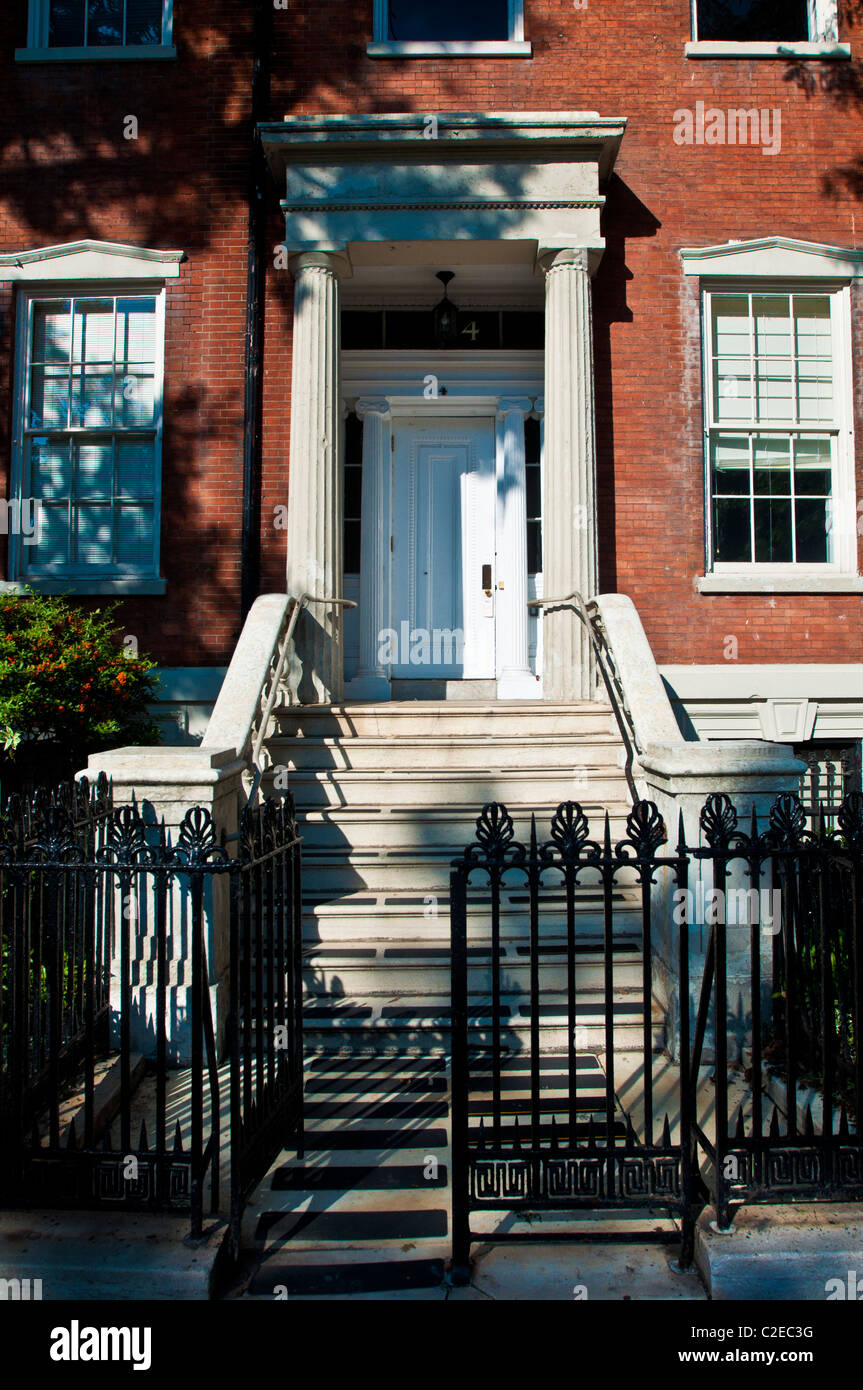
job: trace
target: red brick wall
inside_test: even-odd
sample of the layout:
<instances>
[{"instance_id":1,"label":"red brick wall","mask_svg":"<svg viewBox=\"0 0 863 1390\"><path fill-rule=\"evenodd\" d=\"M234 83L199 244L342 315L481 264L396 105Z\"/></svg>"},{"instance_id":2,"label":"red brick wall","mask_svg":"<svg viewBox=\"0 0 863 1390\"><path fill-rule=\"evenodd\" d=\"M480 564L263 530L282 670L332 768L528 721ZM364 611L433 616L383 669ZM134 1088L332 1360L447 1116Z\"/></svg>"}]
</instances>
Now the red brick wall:
<instances>
[{"instance_id":1,"label":"red brick wall","mask_svg":"<svg viewBox=\"0 0 863 1390\"><path fill-rule=\"evenodd\" d=\"M213 665L226 663L239 627L246 223L249 61L247 8L226 0L183 0L176 7L175 31L181 62L15 64L12 54L26 39L25 4L0 13L0 161L0 250L36 247L88 237L161 248L181 248L187 253L179 281L167 281L163 471L162 570L168 585L166 595L123 601L121 625L165 665ZM11 294L0 285L0 442L3 483L8 487L11 419ZM124 116L138 116L138 141L123 139Z\"/></svg>"},{"instance_id":2,"label":"red brick wall","mask_svg":"<svg viewBox=\"0 0 863 1390\"><path fill-rule=\"evenodd\" d=\"M693 582L705 565L698 283L681 273L679 247L773 234L854 246L863 184L863 109L859 64L809 63L796 75L783 60L686 60L689 0L590 0L583 11L567 0L525 0L526 33L534 45L533 59L368 59L372 3L293 0L291 9L275 12L273 115L319 112L589 110L629 119L603 222L608 248L594 288L601 585L633 596L660 662L719 662L727 635L737 636L739 661L860 661L860 599L852 596L699 596ZM238 624L241 493L248 56L248 9L226 0L177 0L175 28L180 63L16 67L10 53L24 39L23 13L0 16L4 100L0 108L0 250L90 236L187 250L181 282L168 285L163 543L167 596L126 603L123 622L165 665L224 663ZM262 588L282 587L285 533L273 527L274 507L286 501L289 434L291 286L288 272L269 270L264 380L264 472L262 506ZM738 105L782 108L782 153L765 157L758 148L675 146L674 111L700 101L725 108ZM8 460L10 368L8 307L0 298L0 447ZM122 115L138 114L142 133L137 144L122 140ZM856 50L863 33L848 14L841 30ZM855 377L857 438L863 439L859 372ZM855 292L855 348L862 342L859 297ZM282 234L273 190L272 243ZM863 498L863 465L858 456L858 496Z\"/></svg>"}]
</instances>

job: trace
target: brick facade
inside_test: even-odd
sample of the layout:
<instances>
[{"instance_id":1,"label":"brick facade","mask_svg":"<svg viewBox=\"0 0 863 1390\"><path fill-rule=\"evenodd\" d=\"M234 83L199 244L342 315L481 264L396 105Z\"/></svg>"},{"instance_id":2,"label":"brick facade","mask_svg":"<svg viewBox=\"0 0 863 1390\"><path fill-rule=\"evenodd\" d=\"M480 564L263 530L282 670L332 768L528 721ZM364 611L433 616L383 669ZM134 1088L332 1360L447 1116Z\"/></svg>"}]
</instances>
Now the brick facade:
<instances>
[{"instance_id":1,"label":"brick facade","mask_svg":"<svg viewBox=\"0 0 863 1390\"><path fill-rule=\"evenodd\" d=\"M368 57L372 4L294 1L275 13L271 115L347 112L591 111L628 120L602 223L607 249L594 285L594 310L601 589L629 593L639 610L659 663L719 663L728 634L736 635L740 663L860 661L860 595L699 595L693 581L704 572L704 487L698 278L682 275L679 248L776 235L846 247L857 246L863 127L857 58L848 62L686 58L689 0L658 0L652 5L525 0L525 28L533 58L381 60ZM167 594L124 600L122 624L165 666L223 666L228 660L239 628L245 287L251 54L248 9L228 0L175 0L176 62L15 63L14 50L25 43L26 7L22 0L0 14L3 104L0 108L0 252L89 238L185 251L180 278L167 286L162 558ZM273 526L274 507L287 501L291 363L291 282L288 272L269 267L266 300L261 559L262 589L280 589L284 582L284 533ZM679 146L672 139L675 110L698 103L782 111L782 151L769 157L756 147ZM0 449L8 484L13 362L13 290L0 281ZM863 498L863 400L856 372L857 496ZM852 287L855 360L863 339L860 289ZM279 191L271 188L271 246L280 240ZM839 33L855 50L861 33L845 13ZM133 112L140 122L137 141L123 139L123 118Z\"/></svg>"}]
</instances>

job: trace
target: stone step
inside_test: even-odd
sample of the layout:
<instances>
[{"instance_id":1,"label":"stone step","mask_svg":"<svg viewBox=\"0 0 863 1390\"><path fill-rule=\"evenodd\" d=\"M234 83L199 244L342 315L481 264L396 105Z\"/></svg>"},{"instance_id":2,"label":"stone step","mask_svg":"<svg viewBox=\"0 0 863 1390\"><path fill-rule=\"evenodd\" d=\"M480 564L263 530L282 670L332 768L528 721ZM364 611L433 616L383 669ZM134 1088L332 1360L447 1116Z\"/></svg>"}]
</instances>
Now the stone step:
<instances>
[{"instance_id":1,"label":"stone step","mask_svg":"<svg viewBox=\"0 0 863 1390\"><path fill-rule=\"evenodd\" d=\"M400 769L412 771L419 769L558 768L583 769L586 782L601 769L620 769L623 752L620 738L604 732L573 736L534 734L504 738L487 731L477 736L415 736L398 733L396 737L292 738L273 736L267 744L274 764L286 765L289 770L375 771L382 773Z\"/></svg>"},{"instance_id":2,"label":"stone step","mask_svg":"<svg viewBox=\"0 0 863 1390\"><path fill-rule=\"evenodd\" d=\"M304 899L320 903L345 897L352 893L395 898L400 895L418 897L431 893L448 902L451 864L457 853L445 845L438 853L419 856L408 850L403 854L365 849L354 850L349 861L337 850L328 851L309 846L308 839L304 839L302 873ZM518 875L511 871L506 876L505 882L518 889ZM591 890L578 890L576 896L579 901L591 895ZM553 874L547 872L544 883L553 884ZM550 896L546 887L544 897Z\"/></svg>"},{"instance_id":3,"label":"stone step","mask_svg":"<svg viewBox=\"0 0 863 1390\"><path fill-rule=\"evenodd\" d=\"M450 997L450 968L448 959L407 961L373 959L365 961L342 959L325 962L316 957L306 957L303 974L307 997L336 997L340 992L352 997L403 994ZM616 957L613 963L613 989L640 989L642 969L640 954L632 951L623 959ZM503 961L499 974L505 981L508 995L526 995L530 987L530 963L527 957ZM604 966L601 960L579 961L576 970L576 991L602 989L604 979ZM540 971L540 991L563 992L566 988L567 968L559 956L558 963L543 960ZM468 963L468 993L487 996L492 987L492 972L487 959Z\"/></svg>"},{"instance_id":4,"label":"stone step","mask_svg":"<svg viewBox=\"0 0 863 1390\"><path fill-rule=\"evenodd\" d=\"M597 701L562 704L540 701L437 701L403 700L374 704L361 703L336 706L283 706L275 711L279 736L294 738L351 737L377 737L391 739L422 736L467 737L487 735L492 728L496 736L506 737L536 734L574 736L596 732L618 734L610 706Z\"/></svg>"},{"instance_id":5,"label":"stone step","mask_svg":"<svg viewBox=\"0 0 863 1390\"><path fill-rule=\"evenodd\" d=\"M309 917L325 917L354 916L363 912L371 916L411 915L417 911L426 918L449 914L450 886L448 881L442 890L432 895L420 895L407 889L374 893L367 890L347 891L323 898L320 893L304 888L302 896L304 913ZM523 869L515 868L506 872L499 894L500 916L527 919L529 897ZM490 895L487 877L482 870L476 869L467 886L466 915L471 918L490 917ZM561 882L554 883L554 870L546 870L540 904L540 914L565 921L566 896ZM598 870L584 869L582 881L573 895L575 911L593 909L603 902L602 885ZM636 896L637 877L635 869L625 865L611 892L614 907L640 907L640 897Z\"/></svg>"},{"instance_id":6,"label":"stone step","mask_svg":"<svg viewBox=\"0 0 863 1390\"><path fill-rule=\"evenodd\" d=\"M371 805L403 807L410 794L423 809L464 804L475 808L489 802L526 806L535 796L543 802L558 804L571 799L602 804L621 800L626 788L623 770L611 768L596 769L589 773L580 767L525 768L513 769L502 766L479 769L420 768L376 771L370 769L354 770L295 771L288 776L297 807L305 811L332 806L346 808Z\"/></svg>"},{"instance_id":7,"label":"stone step","mask_svg":"<svg viewBox=\"0 0 863 1390\"><path fill-rule=\"evenodd\" d=\"M360 948L374 941L389 941L395 944L419 938L431 945L441 939L449 940L449 918L447 905L435 910L433 902L425 909L417 908L413 914L406 912L385 913L358 909L355 913L328 914L323 912L304 915L303 939L306 945L343 945ZM614 897L614 939L641 943L641 913L625 899ZM601 940L604 931L603 914L598 903L584 901L575 915L576 934L586 940ZM501 940L510 947L527 943L530 923L525 912L501 911ZM491 937L490 915L486 913L468 913L466 921L468 944L474 947L487 946ZM541 915L539 935L543 944L562 939L566 931L566 920L562 913L547 911ZM424 910L432 914L426 918Z\"/></svg>"},{"instance_id":8,"label":"stone step","mask_svg":"<svg viewBox=\"0 0 863 1390\"><path fill-rule=\"evenodd\" d=\"M478 813L477 801L468 805L434 806L428 809L396 804L373 804L308 809L298 805L297 819L304 846L304 858L308 848L313 856L323 850L339 852L344 860L359 850L383 853L400 849L416 855L429 849L455 859L474 840ZM525 844L530 840L530 813L536 814L538 835L541 840L548 838L549 825L559 803L556 799L544 805L529 807L514 805L508 808L513 820L515 839ZM604 832L605 806L581 800L580 804L590 822L591 838L601 843ZM624 837L629 806L619 801L609 804L611 836L614 843Z\"/></svg>"},{"instance_id":9,"label":"stone step","mask_svg":"<svg viewBox=\"0 0 863 1390\"><path fill-rule=\"evenodd\" d=\"M304 1032L308 1048L329 1051L345 1048L353 1053L411 1053L418 1056L446 1056L451 1048L449 1001L424 1002L345 997L304 1008ZM641 991L619 991L615 996L613 1037L614 1051L635 1051L643 1046L643 1016ZM606 1042L604 995L601 991L584 991L577 1003L576 1039L579 1050L603 1050ZM568 1024L565 997L545 996L540 1005L540 1052L557 1054L568 1046ZM531 1025L529 1007L518 994L502 998L501 1045L513 1052L523 1052L528 1046ZM479 1048L491 1048L494 1038L489 1002L475 996L469 1007L471 1045ZM657 1052L663 1047L665 1029L664 1014L654 1000L651 1022L652 1049Z\"/></svg>"},{"instance_id":10,"label":"stone step","mask_svg":"<svg viewBox=\"0 0 863 1390\"><path fill-rule=\"evenodd\" d=\"M282 1153L253 1196L243 1220L243 1244L253 1269L248 1288L249 1297L325 1297L429 1289L442 1281L450 1254L451 1204L451 1156L449 1148L449 1073L443 1059L409 1057L402 1053L392 1058L314 1057L306 1069L307 1131L304 1157ZM504 1223L526 1233L540 1220L549 1234L618 1232L638 1239L643 1229L656 1231L656 1214L644 1212L557 1211L528 1217L498 1212L482 1212L480 1229L493 1233ZM605 1074L597 1056L583 1052L577 1056L576 1126L579 1137L605 1143ZM529 1065L523 1056L503 1056L501 1064L501 1134L504 1141L526 1138L529 1126ZM565 1143L569 1122L567 1055L560 1052L540 1057L541 1113L546 1124L555 1116L559 1141ZM469 1125L488 1127L491 1110L491 1063L487 1056L473 1054ZM625 1115L617 1108L614 1136L625 1137Z\"/></svg>"}]
</instances>

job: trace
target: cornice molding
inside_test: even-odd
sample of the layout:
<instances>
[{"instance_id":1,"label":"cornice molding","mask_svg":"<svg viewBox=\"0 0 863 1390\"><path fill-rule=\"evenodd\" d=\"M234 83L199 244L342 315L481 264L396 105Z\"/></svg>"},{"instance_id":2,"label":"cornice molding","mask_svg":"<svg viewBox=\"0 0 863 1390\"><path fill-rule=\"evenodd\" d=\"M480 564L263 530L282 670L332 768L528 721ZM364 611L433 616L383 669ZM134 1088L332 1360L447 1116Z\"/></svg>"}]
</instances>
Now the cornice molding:
<instances>
[{"instance_id":1,"label":"cornice molding","mask_svg":"<svg viewBox=\"0 0 863 1390\"><path fill-rule=\"evenodd\" d=\"M803 241L781 236L761 238L698 248L683 248L679 252L685 274L719 278L826 279L845 281L863 276L863 250Z\"/></svg>"},{"instance_id":2,"label":"cornice molding","mask_svg":"<svg viewBox=\"0 0 863 1390\"><path fill-rule=\"evenodd\" d=\"M89 280L163 280L180 276L179 266L184 256L184 251L153 249L87 239L67 243L0 254L0 280L29 282Z\"/></svg>"}]
</instances>

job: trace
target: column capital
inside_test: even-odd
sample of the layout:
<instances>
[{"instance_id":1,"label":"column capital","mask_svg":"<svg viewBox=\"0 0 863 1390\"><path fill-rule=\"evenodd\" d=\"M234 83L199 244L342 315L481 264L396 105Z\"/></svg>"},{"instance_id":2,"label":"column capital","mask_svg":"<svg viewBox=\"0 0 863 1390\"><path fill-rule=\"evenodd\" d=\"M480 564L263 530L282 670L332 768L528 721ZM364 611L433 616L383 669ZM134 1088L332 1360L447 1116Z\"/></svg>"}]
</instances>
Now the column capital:
<instances>
[{"instance_id":1,"label":"column capital","mask_svg":"<svg viewBox=\"0 0 863 1390\"><path fill-rule=\"evenodd\" d=\"M545 247L540 244L537 254L537 264L547 277L551 273L560 270L580 271L592 277L598 269L603 253L603 248L578 246L566 247Z\"/></svg>"},{"instance_id":2,"label":"column capital","mask_svg":"<svg viewBox=\"0 0 863 1390\"><path fill-rule=\"evenodd\" d=\"M339 279L352 277L352 268L349 256L346 252L326 251L306 251L289 255L289 270L295 279L303 272L316 270L330 273Z\"/></svg>"},{"instance_id":3,"label":"column capital","mask_svg":"<svg viewBox=\"0 0 863 1390\"><path fill-rule=\"evenodd\" d=\"M391 411L390 401L385 398L368 398L364 397L357 400L355 409L358 416L362 418L369 414L373 414L383 416L388 416Z\"/></svg>"},{"instance_id":4,"label":"column capital","mask_svg":"<svg viewBox=\"0 0 863 1390\"><path fill-rule=\"evenodd\" d=\"M529 414L532 408L532 403L530 398L526 397L503 397L499 399L497 406L497 414L499 418L503 417L514 412L524 415Z\"/></svg>"}]
</instances>

